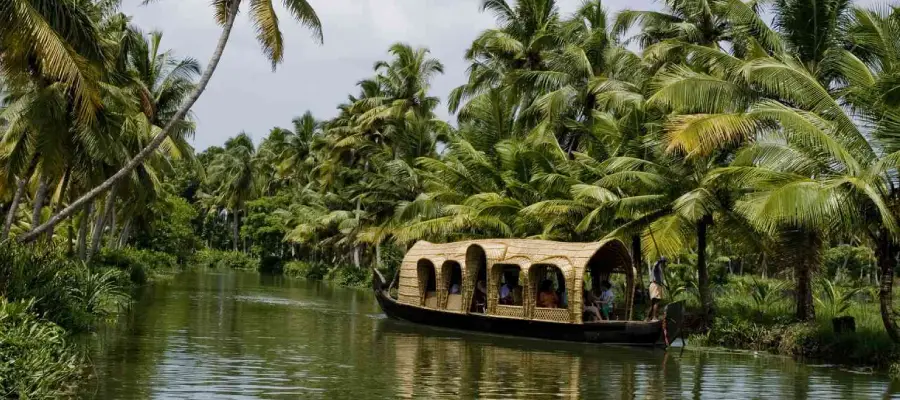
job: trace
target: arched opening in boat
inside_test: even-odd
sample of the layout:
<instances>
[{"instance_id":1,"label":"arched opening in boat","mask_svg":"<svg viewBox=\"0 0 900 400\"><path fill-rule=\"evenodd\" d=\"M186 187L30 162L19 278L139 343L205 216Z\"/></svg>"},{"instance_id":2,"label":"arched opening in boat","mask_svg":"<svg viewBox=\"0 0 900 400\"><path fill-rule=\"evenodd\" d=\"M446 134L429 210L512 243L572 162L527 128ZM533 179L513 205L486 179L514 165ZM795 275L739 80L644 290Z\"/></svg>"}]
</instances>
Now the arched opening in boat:
<instances>
[{"instance_id":1,"label":"arched opening in boat","mask_svg":"<svg viewBox=\"0 0 900 400\"><path fill-rule=\"evenodd\" d=\"M497 279L493 280L496 282L498 291L497 298L497 304L511 306L523 306L524 294L521 284L521 278L522 270L520 266L515 264L498 264L494 266L497 273Z\"/></svg>"},{"instance_id":2,"label":"arched opening in boat","mask_svg":"<svg viewBox=\"0 0 900 400\"><path fill-rule=\"evenodd\" d=\"M520 318L526 318L525 296L529 293L522 288L527 277L523 275L523 270L520 265L511 263L498 263L491 267L489 278L489 302L488 309L490 314L507 317ZM534 303L530 299L528 303Z\"/></svg>"},{"instance_id":3,"label":"arched opening in boat","mask_svg":"<svg viewBox=\"0 0 900 400\"><path fill-rule=\"evenodd\" d=\"M417 272L420 297L420 305L429 308L437 308L437 284L436 280L435 267L433 262L427 259L420 259L417 263Z\"/></svg>"},{"instance_id":4,"label":"arched opening in boat","mask_svg":"<svg viewBox=\"0 0 900 400\"><path fill-rule=\"evenodd\" d=\"M634 270L627 248L619 240L612 240L605 243L598 248L585 265L581 300L583 304L584 312L582 316L583 322L596 322L601 319L610 320L630 320L633 312L634 282Z\"/></svg>"},{"instance_id":5,"label":"arched opening in boat","mask_svg":"<svg viewBox=\"0 0 900 400\"><path fill-rule=\"evenodd\" d=\"M488 291L487 280L487 259L485 251L481 246L474 244L469 246L466 252L466 270L468 275L467 280L469 282L468 307L470 312L479 313L485 313L487 308Z\"/></svg>"},{"instance_id":6,"label":"arched opening in boat","mask_svg":"<svg viewBox=\"0 0 900 400\"><path fill-rule=\"evenodd\" d=\"M559 266L550 263L532 265L529 269L529 289L534 300L534 307L531 318L559 322L571 322L571 315L569 311L568 287L565 274Z\"/></svg>"},{"instance_id":7,"label":"arched opening in boat","mask_svg":"<svg viewBox=\"0 0 900 400\"><path fill-rule=\"evenodd\" d=\"M445 294L444 299L443 308L452 311L461 311L463 283L461 266L459 262L450 260L444 262L442 266L443 288Z\"/></svg>"}]
</instances>

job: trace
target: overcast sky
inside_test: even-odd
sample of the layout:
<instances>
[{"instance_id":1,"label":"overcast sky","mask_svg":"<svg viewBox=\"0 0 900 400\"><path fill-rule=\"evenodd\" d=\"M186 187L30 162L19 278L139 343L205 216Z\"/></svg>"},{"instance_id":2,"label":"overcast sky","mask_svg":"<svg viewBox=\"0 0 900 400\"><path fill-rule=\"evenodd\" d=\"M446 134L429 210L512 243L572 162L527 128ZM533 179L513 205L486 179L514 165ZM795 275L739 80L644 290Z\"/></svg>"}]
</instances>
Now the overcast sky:
<instances>
[{"instance_id":1,"label":"overcast sky","mask_svg":"<svg viewBox=\"0 0 900 400\"><path fill-rule=\"evenodd\" d=\"M445 74L433 80L432 93L445 99L450 90L465 81L466 64L463 58L465 50L478 33L494 25L493 15L479 12L481 0L309 0L316 10L323 24L325 43L320 47L312 41L309 31L293 22L284 8L279 8L286 49L283 62L273 74L270 64L262 54L255 38L255 32L244 11L239 17L223 57L206 91L193 108L197 121L197 130L194 145L199 150L222 143L231 136L245 130L258 142L274 126L290 127L291 119L310 109L318 119L327 119L336 115L336 106L346 100L348 94L357 94L356 82L372 75L374 61L389 59L386 50L396 41L426 47L445 64ZM140 0L124 0L124 10L144 31L159 30L164 33L162 47L173 49L177 55L195 57L205 66L221 30L214 22L210 0L161 0L143 7ZM647 0L608 0L603 3L611 10L625 8L656 8ZM581 0L558 0L563 16L572 13ZM450 120L444 103L437 109L440 117Z\"/></svg>"}]
</instances>

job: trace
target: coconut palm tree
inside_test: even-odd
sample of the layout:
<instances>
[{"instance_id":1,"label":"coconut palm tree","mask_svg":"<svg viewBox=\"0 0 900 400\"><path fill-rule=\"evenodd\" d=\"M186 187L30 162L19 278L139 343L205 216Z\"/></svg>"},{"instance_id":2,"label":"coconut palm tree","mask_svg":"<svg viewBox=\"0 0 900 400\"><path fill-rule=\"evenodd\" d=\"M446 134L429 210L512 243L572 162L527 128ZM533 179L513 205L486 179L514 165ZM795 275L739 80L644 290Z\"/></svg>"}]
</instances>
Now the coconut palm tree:
<instances>
[{"instance_id":1,"label":"coconut palm tree","mask_svg":"<svg viewBox=\"0 0 900 400\"><path fill-rule=\"evenodd\" d=\"M27 242L33 240L56 224L72 215L85 204L113 187L116 182L124 178L136 168L160 146L173 131L181 120L186 117L190 109L205 89L222 56L241 5L241 0L223 0L214 2L216 21L224 27L216 47L206 68L194 89L181 106L171 117L170 121L157 133L153 140L120 169L101 184L74 201L47 221L21 237L20 241ZM271 0L247 0L251 21L257 29L257 37L267 58L272 62L273 70L282 60L284 51L282 34L279 28L277 15ZM311 6L306 0L285 0L284 4L294 19L313 30L315 40L322 41L321 22Z\"/></svg>"},{"instance_id":2,"label":"coconut palm tree","mask_svg":"<svg viewBox=\"0 0 900 400\"><path fill-rule=\"evenodd\" d=\"M208 179L215 189L213 193L217 204L229 210L233 217L233 247L236 252L240 247L240 223L241 213L245 211L245 203L252 199L258 191L259 182L254 169L256 150L251 138L244 132L228 140L224 147L225 151L217 155L208 168Z\"/></svg>"},{"instance_id":3,"label":"coconut palm tree","mask_svg":"<svg viewBox=\"0 0 900 400\"><path fill-rule=\"evenodd\" d=\"M95 15L101 11L95 4L72 0L44 0L38 1L16 0L3 2L0 6L0 20L4 21L0 31L0 72L8 81L16 86L31 80L33 76L39 76L48 84L55 82L71 90L78 119L83 123L95 122L95 115L101 104L99 82L101 72L99 68L105 58L103 47L105 43L97 28Z\"/></svg>"}]
</instances>

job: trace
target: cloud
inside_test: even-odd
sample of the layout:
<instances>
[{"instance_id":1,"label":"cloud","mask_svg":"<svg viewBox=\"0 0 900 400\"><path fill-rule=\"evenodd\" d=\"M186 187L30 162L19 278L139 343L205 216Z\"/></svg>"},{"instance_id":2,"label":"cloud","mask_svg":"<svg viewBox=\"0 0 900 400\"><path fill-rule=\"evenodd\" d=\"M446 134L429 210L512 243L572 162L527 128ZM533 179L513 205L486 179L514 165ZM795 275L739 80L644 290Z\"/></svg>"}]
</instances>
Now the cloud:
<instances>
[{"instance_id":1,"label":"cloud","mask_svg":"<svg viewBox=\"0 0 900 400\"><path fill-rule=\"evenodd\" d=\"M239 17L221 62L206 91L193 108L198 123L194 145L199 149L221 144L230 136L246 130L257 142L274 126L288 127L292 118L310 109L321 120L337 115L336 106L347 99L347 95L357 93L356 82L371 76L374 62L388 57L386 52L391 43L402 42L430 48L432 55L445 63L445 74L434 79L431 92L444 98L450 90L464 82L467 64L462 57L471 42L481 31L494 25L493 15L479 12L481 0L309 0L322 20L326 44L319 46L312 41L310 32L292 20L284 8L279 8L280 24L286 43L284 61L273 74L255 39L255 31L245 13ZM171 48L180 56L192 56L205 64L215 45L221 29L213 21L213 11L208 0L161 0L142 7L139 0L126 0L123 9L144 31L159 30L164 32L163 47ZM652 8L648 0L627 2L620 0L603 2L612 11L627 7ZM558 0L561 12L569 15L582 0ZM442 119L451 119L444 105L437 110Z\"/></svg>"}]
</instances>

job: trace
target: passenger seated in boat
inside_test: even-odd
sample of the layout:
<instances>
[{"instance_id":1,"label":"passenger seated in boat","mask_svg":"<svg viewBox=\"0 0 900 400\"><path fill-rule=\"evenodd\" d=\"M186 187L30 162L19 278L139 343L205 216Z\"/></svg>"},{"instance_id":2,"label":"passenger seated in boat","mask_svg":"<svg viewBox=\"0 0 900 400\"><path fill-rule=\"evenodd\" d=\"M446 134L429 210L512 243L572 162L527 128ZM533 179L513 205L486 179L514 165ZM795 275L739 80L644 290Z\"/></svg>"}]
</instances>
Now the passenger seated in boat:
<instances>
[{"instance_id":1,"label":"passenger seated in boat","mask_svg":"<svg viewBox=\"0 0 900 400\"><path fill-rule=\"evenodd\" d=\"M610 320L610 318L614 304L614 294L612 291L612 284L608 281L603 281L601 284L601 288L602 292L598 303L600 307L601 316L605 320Z\"/></svg>"},{"instance_id":2,"label":"passenger seated in boat","mask_svg":"<svg viewBox=\"0 0 900 400\"><path fill-rule=\"evenodd\" d=\"M583 318L584 322L589 322L602 320L601 313L599 308L596 304L600 299L585 287L583 290Z\"/></svg>"},{"instance_id":3,"label":"passenger seated in boat","mask_svg":"<svg viewBox=\"0 0 900 400\"><path fill-rule=\"evenodd\" d=\"M557 295L553 290L553 286L552 281L548 280L544 280L541 284L540 289L538 296L537 307L546 308L558 308L559 304L559 299Z\"/></svg>"},{"instance_id":4,"label":"passenger seated in boat","mask_svg":"<svg viewBox=\"0 0 900 400\"><path fill-rule=\"evenodd\" d=\"M499 299L500 304L522 306L522 288L517 284L518 276L511 273L506 275L505 284L501 287Z\"/></svg>"}]
</instances>

